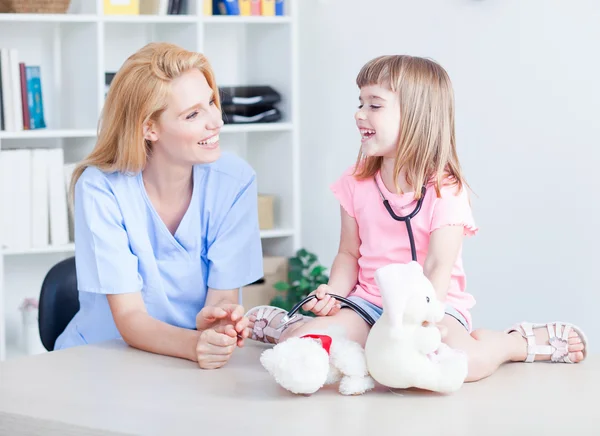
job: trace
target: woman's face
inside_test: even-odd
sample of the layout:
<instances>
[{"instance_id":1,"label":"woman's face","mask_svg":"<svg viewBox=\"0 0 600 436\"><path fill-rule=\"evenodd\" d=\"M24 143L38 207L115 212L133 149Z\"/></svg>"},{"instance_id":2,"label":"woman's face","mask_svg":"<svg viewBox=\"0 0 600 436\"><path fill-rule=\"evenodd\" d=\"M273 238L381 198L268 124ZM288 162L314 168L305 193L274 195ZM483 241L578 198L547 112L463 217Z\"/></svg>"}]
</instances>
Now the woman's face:
<instances>
[{"instance_id":1,"label":"woman's face","mask_svg":"<svg viewBox=\"0 0 600 436\"><path fill-rule=\"evenodd\" d=\"M213 91L202 72L197 69L193 69L184 73L171 83L171 91L167 101L167 106L156 123L152 124L145 132L145 137L152 142L152 159L160 158L178 164L212 163L220 157L219 136L220 130L223 125L222 114L216 105Z\"/></svg>"}]
</instances>

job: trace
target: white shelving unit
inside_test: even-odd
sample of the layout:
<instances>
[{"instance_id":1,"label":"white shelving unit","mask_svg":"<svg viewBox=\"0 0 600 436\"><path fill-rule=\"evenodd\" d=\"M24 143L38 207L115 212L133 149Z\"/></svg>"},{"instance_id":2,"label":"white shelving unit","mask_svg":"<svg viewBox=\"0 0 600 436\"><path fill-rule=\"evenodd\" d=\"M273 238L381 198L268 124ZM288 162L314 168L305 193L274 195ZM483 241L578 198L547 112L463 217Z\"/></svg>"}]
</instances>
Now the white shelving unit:
<instances>
[{"instance_id":1,"label":"white shelving unit","mask_svg":"<svg viewBox=\"0 0 600 436\"><path fill-rule=\"evenodd\" d=\"M296 0L287 0L284 17L202 16L202 0L189 0L188 15L153 16L149 15L123 16L103 16L103 0L73 0L67 14L0 14L0 47L19 49L19 61L41 67L43 100L47 129L15 132L0 131L0 150L22 148L63 147L66 162L76 162L90 152L95 142L97 121L104 102L105 79L103 73L116 71L128 56L150 41L167 41L207 55L214 69L219 86L252 85L270 85L283 96L279 107L283 114L282 122L245 125L224 125L221 137L222 149L237 153L249 162L257 172L259 193L275 195L275 229L261 232L264 254L290 256L300 245L299 124L298 120L297 17L294 12ZM18 306L24 297L38 297L44 276L55 263L74 254L74 243L24 250L0 250L0 361L23 353L17 348L21 324Z\"/></svg>"}]
</instances>

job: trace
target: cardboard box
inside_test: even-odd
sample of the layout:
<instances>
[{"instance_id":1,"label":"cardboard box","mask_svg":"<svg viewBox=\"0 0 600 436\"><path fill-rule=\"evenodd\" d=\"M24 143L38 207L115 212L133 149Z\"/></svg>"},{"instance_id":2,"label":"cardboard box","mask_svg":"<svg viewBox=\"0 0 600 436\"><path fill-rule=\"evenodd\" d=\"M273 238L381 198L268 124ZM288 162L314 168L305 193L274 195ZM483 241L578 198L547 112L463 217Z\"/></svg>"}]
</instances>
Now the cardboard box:
<instances>
[{"instance_id":1,"label":"cardboard box","mask_svg":"<svg viewBox=\"0 0 600 436\"><path fill-rule=\"evenodd\" d=\"M140 7L139 0L104 0L103 5L103 15L136 15L140 14Z\"/></svg>"},{"instance_id":2,"label":"cardboard box","mask_svg":"<svg viewBox=\"0 0 600 436\"><path fill-rule=\"evenodd\" d=\"M274 197L271 195L266 195L258 194L258 217L260 230L269 230L274 228Z\"/></svg>"},{"instance_id":3,"label":"cardboard box","mask_svg":"<svg viewBox=\"0 0 600 436\"><path fill-rule=\"evenodd\" d=\"M267 256L263 258L264 278L264 282L260 284L256 284L248 286L242 288L242 304L246 310L259 305L269 305L271 300L279 293L273 286L277 281L287 281L288 275L288 258L284 257L273 257Z\"/></svg>"}]
</instances>

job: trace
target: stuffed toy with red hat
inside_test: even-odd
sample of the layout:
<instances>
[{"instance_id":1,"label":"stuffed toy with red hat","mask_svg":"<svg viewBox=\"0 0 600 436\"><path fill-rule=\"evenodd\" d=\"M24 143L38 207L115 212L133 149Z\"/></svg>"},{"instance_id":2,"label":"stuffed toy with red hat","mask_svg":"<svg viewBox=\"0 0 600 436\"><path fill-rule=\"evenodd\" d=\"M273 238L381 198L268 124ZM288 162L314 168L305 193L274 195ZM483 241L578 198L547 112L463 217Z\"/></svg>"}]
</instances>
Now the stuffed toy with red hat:
<instances>
[{"instance_id":1,"label":"stuffed toy with red hat","mask_svg":"<svg viewBox=\"0 0 600 436\"><path fill-rule=\"evenodd\" d=\"M357 395L362 394L374 387L374 382L368 373L364 350L357 342L351 341L346 338L341 327L332 327L326 331L316 332L300 337L292 337L263 352L260 359L262 364L279 385L293 393L306 395L315 393L324 386L339 383L338 391L344 395Z\"/></svg>"}]
</instances>

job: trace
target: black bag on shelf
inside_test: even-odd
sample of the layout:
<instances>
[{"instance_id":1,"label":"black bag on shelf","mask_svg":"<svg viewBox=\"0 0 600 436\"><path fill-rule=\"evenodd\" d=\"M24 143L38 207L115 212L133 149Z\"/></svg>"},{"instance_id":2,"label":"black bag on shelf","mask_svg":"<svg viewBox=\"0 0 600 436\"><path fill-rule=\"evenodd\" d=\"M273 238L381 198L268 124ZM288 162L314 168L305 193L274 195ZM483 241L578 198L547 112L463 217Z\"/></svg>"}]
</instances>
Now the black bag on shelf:
<instances>
[{"instance_id":1,"label":"black bag on shelf","mask_svg":"<svg viewBox=\"0 0 600 436\"><path fill-rule=\"evenodd\" d=\"M258 106L273 105L279 103L281 100L281 95L270 86L228 86L230 87L219 87L222 106L231 105Z\"/></svg>"},{"instance_id":2,"label":"black bag on shelf","mask_svg":"<svg viewBox=\"0 0 600 436\"><path fill-rule=\"evenodd\" d=\"M227 107L223 107L223 119L225 124L263 123L276 122L282 119L281 112L276 108L272 106L250 106L228 105Z\"/></svg>"}]
</instances>

